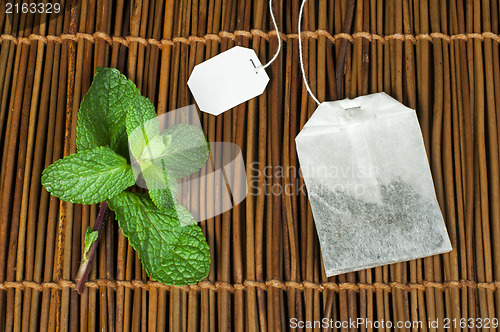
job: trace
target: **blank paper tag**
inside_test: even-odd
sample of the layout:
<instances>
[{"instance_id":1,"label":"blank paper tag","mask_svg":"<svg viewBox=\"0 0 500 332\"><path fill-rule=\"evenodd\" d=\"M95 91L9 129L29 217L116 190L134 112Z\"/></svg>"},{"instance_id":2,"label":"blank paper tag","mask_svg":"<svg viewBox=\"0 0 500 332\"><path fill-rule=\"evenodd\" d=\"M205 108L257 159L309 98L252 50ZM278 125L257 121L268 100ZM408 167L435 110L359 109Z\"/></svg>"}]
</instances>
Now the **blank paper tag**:
<instances>
[{"instance_id":1,"label":"blank paper tag","mask_svg":"<svg viewBox=\"0 0 500 332\"><path fill-rule=\"evenodd\" d=\"M269 81L269 77L264 69L256 70L261 64L254 50L247 48L236 46L196 66L193 71L187 83L200 109L205 112L215 115L219 115L225 111L253 98L263 93Z\"/></svg>"}]
</instances>

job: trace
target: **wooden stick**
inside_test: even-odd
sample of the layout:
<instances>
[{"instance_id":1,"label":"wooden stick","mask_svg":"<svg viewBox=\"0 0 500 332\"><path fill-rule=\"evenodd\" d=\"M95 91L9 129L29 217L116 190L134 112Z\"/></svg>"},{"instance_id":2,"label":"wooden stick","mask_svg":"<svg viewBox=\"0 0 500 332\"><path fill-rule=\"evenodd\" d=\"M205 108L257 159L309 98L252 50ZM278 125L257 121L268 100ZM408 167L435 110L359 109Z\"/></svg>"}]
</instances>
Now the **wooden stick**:
<instances>
[{"instance_id":1,"label":"wooden stick","mask_svg":"<svg viewBox=\"0 0 500 332\"><path fill-rule=\"evenodd\" d=\"M498 111L499 107L495 105L495 81L493 55L493 49L495 49L498 58L498 44L494 48L492 39L486 39L483 44L484 46L484 67L486 87L485 89L486 99L486 112L485 116L487 137L485 137L485 145L489 149L484 152L488 153L488 176L482 184L487 181L489 189L485 195L493 202L498 202L500 199L500 177L498 131L497 123ZM486 281L493 281L495 276L500 276L500 268L497 263L500 262L500 246L498 241L491 241L489 235L489 230L485 223L485 228L488 232L484 234L485 238L484 245L487 270ZM492 204L490 208L488 220L491 222L493 239L500 237L500 206L497 204ZM482 1L482 19L483 23L482 28L486 31L492 31L490 4L489 1ZM494 307L494 293L489 291L488 296L489 316L492 320L500 310L495 311ZM497 289L497 297L496 299L497 307L500 302ZM485 175L481 170L484 167L481 160L480 165L480 172ZM498 71L496 75L497 84L500 80ZM488 204L486 199L482 199L484 204ZM482 154L480 149L480 158L482 158ZM497 264L492 263L493 258ZM494 25L498 25L497 21ZM496 65L498 69L498 62Z\"/></svg>"},{"instance_id":2,"label":"wooden stick","mask_svg":"<svg viewBox=\"0 0 500 332\"><path fill-rule=\"evenodd\" d=\"M37 56L35 68L35 72L31 104L27 148L26 167L24 177L22 206L20 215L21 223L19 234L16 268L16 280L22 280L24 269L24 261L26 228L35 228L32 222L26 227L28 211L28 197L25 197L24 194L29 192L28 187L30 185L32 166L32 157L34 153L35 123L36 121L39 91L40 87L39 85L41 77L42 62L44 53L44 48L43 43L37 43ZM16 288L16 296L14 330L20 330L22 309L21 304L21 298L22 294ZM43 15L40 28L35 24L35 33L45 33L45 15ZM34 236L34 232L29 232L29 236L27 241L28 245L33 245ZM34 250L29 250L26 259L32 261ZM28 278L32 278L32 269L28 269L31 265L28 262L27 267L28 267L27 274ZM43 129L47 123L46 118L39 120ZM31 181L31 185L40 184L37 176L35 181ZM30 292L27 292L26 300L31 300ZM28 328L27 324L23 322L26 330ZM41 144L44 140L40 138ZM29 301L26 307L29 308ZM29 319L25 320L29 323Z\"/></svg>"},{"instance_id":3,"label":"wooden stick","mask_svg":"<svg viewBox=\"0 0 500 332\"><path fill-rule=\"evenodd\" d=\"M55 114L54 143L52 154L47 156L46 165L50 164L62 157L62 146L64 131L64 109L57 107L57 94L59 83L60 74L59 70L60 68L59 64L61 44L55 46L54 62L52 68L52 76L50 102L50 112ZM46 238L39 237L40 243L37 239L37 252L40 252L39 259L40 261L45 254L44 265L44 273L43 280L47 282L52 281L53 271L55 236L55 229L59 203L57 199L50 199L48 217ZM49 289L44 289L41 308L40 321L40 331L44 331L48 329L49 319L49 306L50 296L53 292ZM38 315L38 310L31 310L31 320L30 329L35 330L36 328L34 315ZM62 29L63 18L61 15L57 21L57 31L61 33ZM44 198L49 199L49 195L45 190L42 199L42 203Z\"/></svg>"},{"instance_id":4,"label":"wooden stick","mask_svg":"<svg viewBox=\"0 0 500 332\"><path fill-rule=\"evenodd\" d=\"M256 177L260 177L259 173L255 174L255 162L260 167L258 159L259 133L257 124L259 120L258 117L258 99L251 99L248 103L247 128L246 133L247 140L246 143L246 156L247 184L251 184L248 189L249 193L246 198L245 206L246 258L246 274L245 276L247 280L256 280L257 260L257 255L256 251L257 245L256 240L259 236L257 233L257 197L258 193L255 187L255 183ZM258 331L258 316L257 297L255 287L249 287L246 292L247 299L246 306L248 329L250 332L254 332ZM248 6L245 6L244 15L247 19L244 26L248 29L250 25L250 21L251 13L247 12L251 9L251 1L247 1ZM259 43L253 40L253 47L257 54L259 54ZM245 39L246 45L250 45L248 39Z\"/></svg>"},{"instance_id":5,"label":"wooden stick","mask_svg":"<svg viewBox=\"0 0 500 332\"><path fill-rule=\"evenodd\" d=\"M76 116L79 109L73 109L73 105L75 78L76 46L73 41L68 41L67 51L68 53L68 65L66 108L66 126L64 152L65 156L70 154L76 152L76 144L75 140L76 136ZM59 277L67 280L71 278L72 244L73 246L73 226L79 231L81 227L79 223L80 217L74 220L74 205L62 201L60 209L59 240L60 247L57 248L64 251L64 255L61 274ZM62 331L67 331L69 324L70 292L77 296L74 292L69 290L62 290L62 295L61 302L55 302L61 305L60 327ZM72 4L70 21L68 31L71 34L75 34L77 29L80 1L76 0ZM61 235L64 228L64 236ZM55 318L59 321L57 314ZM76 247L79 244L74 243ZM64 226L60 225L64 222Z\"/></svg>"},{"instance_id":6,"label":"wooden stick","mask_svg":"<svg viewBox=\"0 0 500 332\"><path fill-rule=\"evenodd\" d=\"M41 189L40 179L42 168L48 166L52 161L52 151L54 143L55 112L54 108L49 108L49 101L52 77L52 67L53 63L55 46L53 42L47 44L47 50L45 58L45 64L42 90L39 105L39 118L36 134L32 177L36 180L31 181L28 216L28 229L33 230L36 228L36 245L35 243L35 231L28 232L28 237L26 251L28 253L26 261L26 279L41 282L42 265L41 264L46 247L44 244L42 252L41 243L46 241L43 237L46 235L48 206L48 195L47 191ZM36 290L26 290L23 301L23 322L22 329L34 331L38 320L38 305L40 292ZM56 21L49 22L48 33L54 32L56 27L55 25ZM39 216L37 227L33 226L38 216Z\"/></svg>"},{"instance_id":7,"label":"wooden stick","mask_svg":"<svg viewBox=\"0 0 500 332\"><path fill-rule=\"evenodd\" d=\"M343 85L342 80L344 68L344 62L347 44L347 40L342 38L337 59L337 61L335 66L336 72L337 99L343 99L344 93L343 88L342 90ZM355 6L354 4L354 0L347 0L347 7L345 17L343 21L343 25L342 32L347 33L351 30L352 21L354 14L354 10Z\"/></svg>"},{"instance_id":8,"label":"wooden stick","mask_svg":"<svg viewBox=\"0 0 500 332\"><path fill-rule=\"evenodd\" d=\"M5 119L7 103L10 98L9 109L12 109L14 101L14 97L8 98L9 90L11 94L16 90L19 66L19 63L22 47L12 47L9 51L9 62L12 65L7 67L6 78L12 73L12 79L11 86L8 84L4 84L4 88L2 94L1 109L3 114L2 118ZM6 32L12 32L14 36L18 36L17 30L18 28L20 32L19 36L23 36L23 31L26 20L25 19L25 15L14 15L12 26L7 23ZM3 142L5 146L9 143L7 140L10 136L10 132L13 114L12 112L8 112L6 128L5 129L5 141ZM0 173L0 178L4 179L6 170L7 162L2 162ZM2 155L2 160L6 160L8 149L5 148ZM4 307L3 296L0 296L0 308ZM0 189L3 191L4 182L0 183Z\"/></svg>"},{"instance_id":9,"label":"wooden stick","mask_svg":"<svg viewBox=\"0 0 500 332\"><path fill-rule=\"evenodd\" d=\"M481 215L483 238L482 246L484 251L484 273L483 277L485 281L492 280L492 263L491 242L485 239L490 239L490 223L489 225L490 213L488 191L486 151L486 112L489 112L487 102L485 105L485 86L484 82L485 74L485 67L483 67L483 50L481 44L474 42L475 65L476 101L477 108L476 119L476 127L479 176L479 189L481 200ZM483 317L494 317L494 307L493 292L488 291L486 294L486 302L481 310ZM474 3L474 31L481 31L481 8L479 3ZM487 59L489 55L485 55L485 63L489 63ZM485 53L487 53L487 46L485 43ZM496 159L493 163L498 163Z\"/></svg>"},{"instance_id":10,"label":"wooden stick","mask_svg":"<svg viewBox=\"0 0 500 332\"><path fill-rule=\"evenodd\" d=\"M23 159L23 141L27 133L21 133L19 138L17 138L20 122L26 122L26 115L22 115L23 92L25 87L25 82L23 81L27 74L28 58L31 66L33 66L33 50L29 53L30 47L28 44L17 48L16 57L16 66L20 57L20 64L26 68L19 67L13 69L16 79L12 89L11 102L10 109L13 110L12 116L9 115L6 135L9 139L4 150L3 160L7 161L2 166L2 178L4 178L4 184L2 188L2 200L1 205L2 211L8 211L9 205L13 203L15 211L20 199L19 193L17 199L12 200L11 194L15 194L14 187L14 173L13 168L15 163L15 159L18 139L21 143L19 156ZM2 244L0 247L0 261L2 264L0 271L0 281L13 280L14 265L13 258L15 248L14 237L17 237L18 225L18 218L13 220L10 232L10 239L8 240L8 228L7 221L9 217L9 213L2 213L0 220L0 239L2 239ZM13 319L12 305L14 293L13 290L7 290L7 299L4 298L4 292L0 292L0 311L3 312L6 299L6 315L0 319L0 324L4 324L7 331L12 329ZM33 14L26 17L21 17L21 25L23 28L26 23L26 30L22 33L31 33ZM19 162L23 169L24 163L21 159ZM7 160L7 156L15 156ZM10 197L4 197L7 192ZM30 70L27 75L32 75ZM30 90L30 84L26 85ZM24 113L28 112L24 109Z\"/></svg>"},{"instance_id":11,"label":"wooden stick","mask_svg":"<svg viewBox=\"0 0 500 332\"><path fill-rule=\"evenodd\" d=\"M6 86L7 80L11 74L14 62L13 60L14 52L13 41L9 40L2 41L2 47L0 53L0 91L2 98L0 105L0 132L4 133L4 127L8 128L9 118L7 110L7 95L9 88L8 83ZM7 18L3 33L16 35L17 24L19 15L7 15L6 13ZM4 179L4 163L1 164L0 178ZM5 138L0 136L0 144L3 146L8 137L6 134ZM3 181L0 185L0 192L2 191L3 185ZM5 160L3 156L2 160Z\"/></svg>"},{"instance_id":12,"label":"wooden stick","mask_svg":"<svg viewBox=\"0 0 500 332\"><path fill-rule=\"evenodd\" d=\"M267 94L265 93L259 97L258 114L259 122L258 131L259 135L258 144L258 194L256 202L255 248L256 264L256 281L263 281L265 273L264 266L264 245L267 244L264 240L264 231L273 226L268 221L265 208L266 201L266 197L265 193L267 181L265 174L268 156L268 133ZM265 293L260 287L257 291L257 300L259 320L259 327L261 331L267 331L267 308L265 300ZM260 52L261 59L266 53L265 39L254 39L254 44Z\"/></svg>"},{"instance_id":13,"label":"wooden stick","mask_svg":"<svg viewBox=\"0 0 500 332\"><path fill-rule=\"evenodd\" d=\"M496 126L497 134L498 138L496 143L500 150L500 146L497 141L500 141L500 98L499 100L500 92L500 52L497 45L497 47L493 47L493 69L495 93L496 98L495 102L496 116L497 121ZM491 5L491 26L491 32L498 34L500 30L499 13L500 4L492 0ZM499 245L494 240L494 253L495 251L494 260L494 275L496 280L500 279L499 260ZM496 317L500 317L500 291L497 287L495 294ZM497 236L500 234L498 222L494 223L493 236ZM491 122L495 122L493 116L490 117L490 111L488 111L488 116ZM486 11L483 9L483 15L487 15ZM498 177L498 171L495 176Z\"/></svg>"},{"instance_id":14,"label":"wooden stick","mask_svg":"<svg viewBox=\"0 0 500 332\"><path fill-rule=\"evenodd\" d=\"M272 221L273 216L272 213L273 200L272 195L265 195L266 204L269 208L265 210L266 234L272 234L274 225ZM266 266L271 267L271 268L266 268L266 276L268 280L273 279L272 270L272 253L270 255L268 248L272 248L272 236L267 236L265 244L265 250ZM267 291L266 298L267 302L266 305L267 311L266 313L267 317L276 317L275 308L273 302L274 292L272 288ZM272 165L271 156L271 139L268 139L266 149L267 150L266 157L266 165ZM275 331L274 321L270 320L265 320L264 323L266 326L265 330ZM267 123L266 128L267 132L266 137L271 138L271 127ZM272 180L267 180L270 182L265 184L269 185ZM266 95L267 98L267 92Z\"/></svg>"}]
</instances>

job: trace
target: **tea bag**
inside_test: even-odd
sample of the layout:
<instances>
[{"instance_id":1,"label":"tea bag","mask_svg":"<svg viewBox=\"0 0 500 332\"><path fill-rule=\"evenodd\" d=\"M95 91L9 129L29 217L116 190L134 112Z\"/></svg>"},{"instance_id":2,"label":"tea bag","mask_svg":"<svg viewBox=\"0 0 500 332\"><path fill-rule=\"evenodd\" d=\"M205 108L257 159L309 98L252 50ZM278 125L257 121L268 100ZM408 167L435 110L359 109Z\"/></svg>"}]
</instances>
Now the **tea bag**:
<instances>
[{"instance_id":1,"label":"tea bag","mask_svg":"<svg viewBox=\"0 0 500 332\"><path fill-rule=\"evenodd\" d=\"M296 138L297 152L321 246L326 275L331 276L387 264L405 261L451 251L451 245L437 200L420 129L415 112L384 93L378 93L352 99L321 103Z\"/></svg>"}]
</instances>

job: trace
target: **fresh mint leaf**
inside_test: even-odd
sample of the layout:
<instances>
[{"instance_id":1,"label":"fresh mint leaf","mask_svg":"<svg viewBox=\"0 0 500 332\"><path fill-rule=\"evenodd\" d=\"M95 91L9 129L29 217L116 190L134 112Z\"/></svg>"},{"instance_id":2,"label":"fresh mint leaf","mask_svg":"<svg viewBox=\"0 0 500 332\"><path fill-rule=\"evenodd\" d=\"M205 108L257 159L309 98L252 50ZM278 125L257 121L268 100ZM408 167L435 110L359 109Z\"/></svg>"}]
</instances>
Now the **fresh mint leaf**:
<instances>
[{"instance_id":1,"label":"fresh mint leaf","mask_svg":"<svg viewBox=\"0 0 500 332\"><path fill-rule=\"evenodd\" d=\"M208 158L209 154L209 146L203 133L199 128L191 125L183 124L179 124L164 130L161 135L171 135L171 141L164 154L159 157L164 160L166 169L176 178L180 178L188 176L201 169Z\"/></svg>"},{"instance_id":2,"label":"fresh mint leaf","mask_svg":"<svg viewBox=\"0 0 500 332\"><path fill-rule=\"evenodd\" d=\"M137 178L141 173L149 192L148 193L155 205L160 209L164 210L173 208L175 203L175 197L177 193L177 182L175 178L167 172L163 161L159 158L168 148L171 142L171 135L159 135L159 124L154 106L147 98L141 96L136 100L134 108L128 112L127 117L126 124L130 150L133 158L135 175Z\"/></svg>"},{"instance_id":3,"label":"fresh mint leaf","mask_svg":"<svg viewBox=\"0 0 500 332\"><path fill-rule=\"evenodd\" d=\"M142 152L140 156L140 160L153 160L157 158L155 157L165 153L171 141L171 135L165 135L165 139L163 136L157 135L152 138L148 143L145 148Z\"/></svg>"},{"instance_id":4,"label":"fresh mint leaf","mask_svg":"<svg viewBox=\"0 0 500 332\"><path fill-rule=\"evenodd\" d=\"M148 191L149 196L158 209L163 210L167 210L173 208L176 201L176 197L178 192L178 185L177 181L173 176L169 175L166 171L163 163L162 162L161 173L162 178L156 180L156 178L148 174L152 166L143 173L149 180L149 184L150 188ZM155 164L153 168L158 168ZM157 182L152 183L153 179ZM160 187L163 185L165 187Z\"/></svg>"},{"instance_id":5,"label":"fresh mint leaf","mask_svg":"<svg viewBox=\"0 0 500 332\"><path fill-rule=\"evenodd\" d=\"M107 146L103 146L81 151L59 160L45 169L42 174L42 184L51 194L63 200L83 204L96 204L115 196L135 183L132 169L125 158L119 155Z\"/></svg>"},{"instance_id":6,"label":"fresh mint leaf","mask_svg":"<svg viewBox=\"0 0 500 332\"><path fill-rule=\"evenodd\" d=\"M133 82L129 80L116 69L112 68L98 68L91 86L81 103L78 115L77 130L77 137L76 142L78 151L89 149L99 146L110 146L114 151L127 158L129 157L125 122L127 113L133 106L140 95L139 91Z\"/></svg>"},{"instance_id":7,"label":"fresh mint leaf","mask_svg":"<svg viewBox=\"0 0 500 332\"><path fill-rule=\"evenodd\" d=\"M134 106L132 110L127 113L126 126L127 134L130 135L139 127L146 131L147 137L152 137L159 134L159 123L157 118L157 114L154 106L149 99L143 96L140 96L134 100Z\"/></svg>"},{"instance_id":8,"label":"fresh mint leaf","mask_svg":"<svg viewBox=\"0 0 500 332\"><path fill-rule=\"evenodd\" d=\"M148 192L154 204L161 210L170 209L174 207L178 190L178 184L175 178L167 173L160 160L160 167L157 162L143 161L140 165L142 178L143 177L148 188Z\"/></svg>"},{"instance_id":9,"label":"fresh mint leaf","mask_svg":"<svg viewBox=\"0 0 500 332\"><path fill-rule=\"evenodd\" d=\"M93 243L98 239L99 233L98 231L94 231L92 227L90 225L86 230L84 242L84 246L83 261L87 261L87 255Z\"/></svg>"},{"instance_id":10,"label":"fresh mint leaf","mask_svg":"<svg viewBox=\"0 0 500 332\"><path fill-rule=\"evenodd\" d=\"M190 213L180 205L176 205L175 209L164 211L158 210L146 194L139 194L128 192L124 192L108 201L110 207L116 214L119 225L129 242L138 252L144 268L150 277L165 284L184 285L195 283L205 278L208 274L210 266L210 257L209 248L200 227L196 223Z\"/></svg>"},{"instance_id":11,"label":"fresh mint leaf","mask_svg":"<svg viewBox=\"0 0 500 332\"><path fill-rule=\"evenodd\" d=\"M159 124L155 108L148 98L140 96L134 101L134 107L127 113L126 122L126 129L128 137L128 142L131 154L136 160L140 160L143 153L148 151L146 148L155 137L159 135Z\"/></svg>"}]
</instances>

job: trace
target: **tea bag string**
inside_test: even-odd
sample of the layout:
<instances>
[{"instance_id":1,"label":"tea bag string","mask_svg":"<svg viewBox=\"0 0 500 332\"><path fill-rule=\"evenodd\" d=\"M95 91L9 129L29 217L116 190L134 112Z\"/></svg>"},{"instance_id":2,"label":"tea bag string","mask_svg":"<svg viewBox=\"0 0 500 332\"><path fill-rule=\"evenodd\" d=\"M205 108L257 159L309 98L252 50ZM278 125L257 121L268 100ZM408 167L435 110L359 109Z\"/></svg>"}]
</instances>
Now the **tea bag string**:
<instances>
[{"instance_id":1,"label":"tea bag string","mask_svg":"<svg viewBox=\"0 0 500 332\"><path fill-rule=\"evenodd\" d=\"M303 60L303 51L302 47L301 30L301 23L305 4L307 0L303 0L301 5L300 7L298 21L298 28L299 50L299 55L300 65L304 83L308 92L314 101L319 105L320 103L319 101L313 93L308 83L305 72Z\"/></svg>"},{"instance_id":2,"label":"tea bag string","mask_svg":"<svg viewBox=\"0 0 500 332\"><path fill-rule=\"evenodd\" d=\"M269 0L269 10L273 25L277 34L278 40L278 48L272 59L267 63L264 65L256 67L256 70L264 69L270 66L277 58L281 50L281 39L278 27L276 21L273 11L272 6L272 0Z\"/></svg>"}]
</instances>

